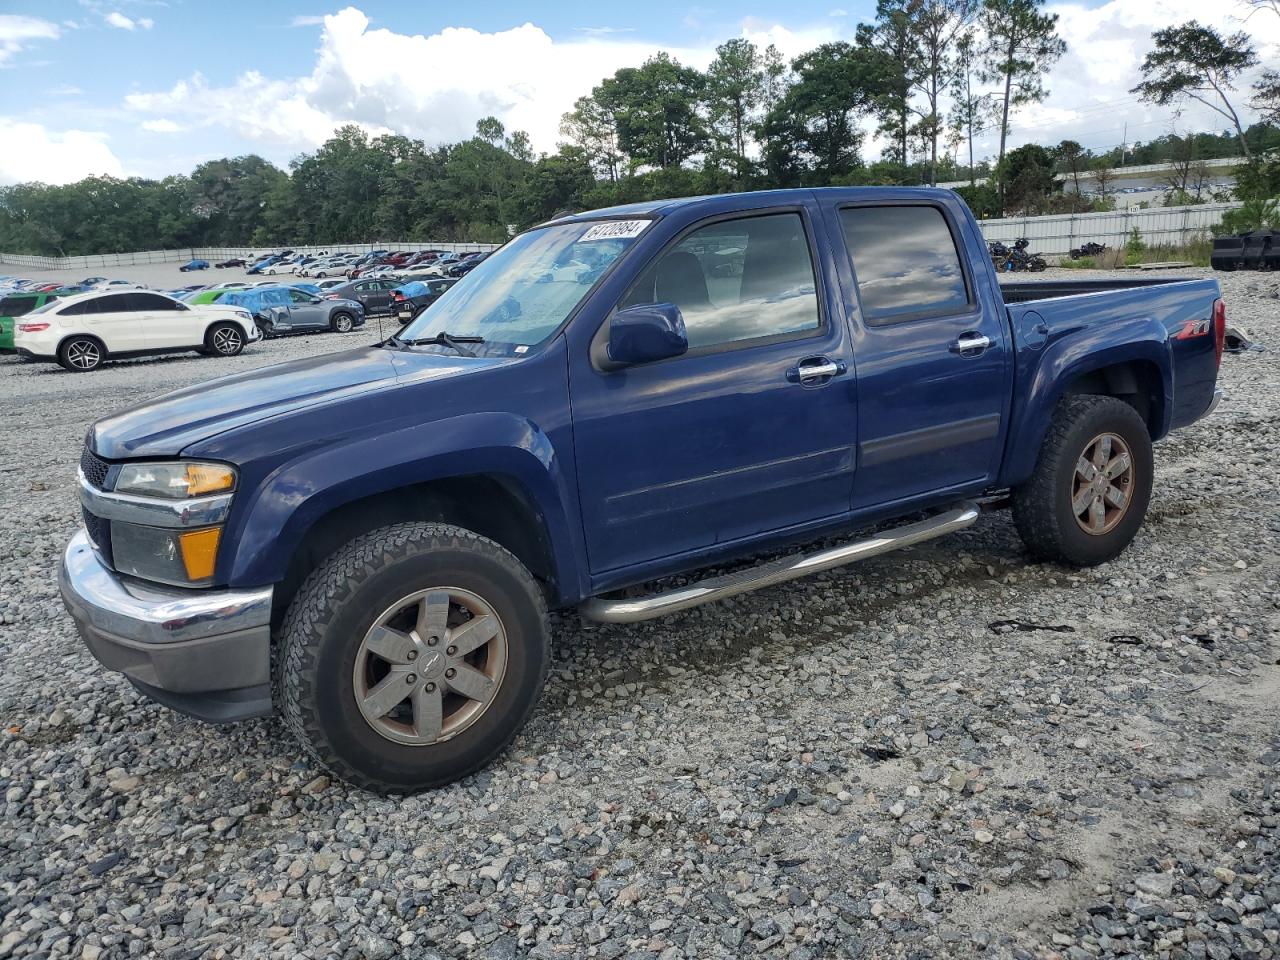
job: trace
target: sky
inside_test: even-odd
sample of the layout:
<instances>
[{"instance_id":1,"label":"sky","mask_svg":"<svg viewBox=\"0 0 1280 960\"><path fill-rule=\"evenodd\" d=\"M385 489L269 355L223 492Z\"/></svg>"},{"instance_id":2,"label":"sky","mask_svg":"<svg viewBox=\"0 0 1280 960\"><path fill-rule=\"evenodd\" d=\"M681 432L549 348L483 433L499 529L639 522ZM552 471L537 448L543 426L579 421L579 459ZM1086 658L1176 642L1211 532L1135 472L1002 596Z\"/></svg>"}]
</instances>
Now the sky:
<instances>
[{"instance_id":1,"label":"sky","mask_svg":"<svg viewBox=\"0 0 1280 960\"><path fill-rule=\"evenodd\" d=\"M363 0L331 5L310 0L0 0L0 182L70 182L90 174L156 177L186 172L207 159L255 152L280 165L321 144L338 125L354 121L373 133L395 131L436 144L468 138L480 117L494 114L511 130L525 130L540 153L557 149L559 117L600 79L664 49L686 64L705 69L718 43L740 35L792 57L823 42L852 38L857 24L874 16L874 0L801 0L697 5L661 0L632 5L574 0L435 4ZM1048 100L1019 110L1011 126L1010 146L1071 138L1096 151L1173 132L1225 128L1223 120L1200 106L1179 115L1141 103L1130 93L1153 30L1195 18L1227 31L1248 30L1267 64L1280 66L1280 17L1267 9L1252 14L1243 0L1083 0L1050 3L1069 51L1044 77ZM994 155L997 138L991 132L978 138L976 156ZM875 157L879 145L870 138L865 153Z\"/></svg>"}]
</instances>

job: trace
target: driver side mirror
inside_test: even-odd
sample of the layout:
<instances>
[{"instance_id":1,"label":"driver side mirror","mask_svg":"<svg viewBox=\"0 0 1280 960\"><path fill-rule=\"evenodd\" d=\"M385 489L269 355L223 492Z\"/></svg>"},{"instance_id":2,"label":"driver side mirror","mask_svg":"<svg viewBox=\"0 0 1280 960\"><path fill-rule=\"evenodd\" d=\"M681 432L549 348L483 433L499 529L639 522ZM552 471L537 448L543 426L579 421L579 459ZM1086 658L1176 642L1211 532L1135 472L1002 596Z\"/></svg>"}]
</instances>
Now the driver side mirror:
<instances>
[{"instance_id":1,"label":"driver side mirror","mask_svg":"<svg viewBox=\"0 0 1280 960\"><path fill-rule=\"evenodd\" d=\"M610 319L607 355L610 365L617 367L652 362L682 355L688 351L688 341L681 311L673 302L639 305L620 310Z\"/></svg>"},{"instance_id":2,"label":"driver side mirror","mask_svg":"<svg viewBox=\"0 0 1280 960\"><path fill-rule=\"evenodd\" d=\"M310 303L319 305L323 303L323 299L319 297L311 297Z\"/></svg>"}]
</instances>

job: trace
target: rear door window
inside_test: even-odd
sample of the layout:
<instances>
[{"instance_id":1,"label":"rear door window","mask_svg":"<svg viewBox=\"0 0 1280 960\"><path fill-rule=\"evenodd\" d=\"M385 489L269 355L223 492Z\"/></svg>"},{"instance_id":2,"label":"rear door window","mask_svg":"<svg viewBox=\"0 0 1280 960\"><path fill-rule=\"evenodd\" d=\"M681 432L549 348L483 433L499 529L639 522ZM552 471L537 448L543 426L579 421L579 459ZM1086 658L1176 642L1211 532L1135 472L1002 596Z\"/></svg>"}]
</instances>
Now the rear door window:
<instances>
[{"instance_id":1,"label":"rear door window","mask_svg":"<svg viewBox=\"0 0 1280 960\"><path fill-rule=\"evenodd\" d=\"M876 205L847 207L840 210L841 227L852 261L862 311L867 323L874 325L966 312L973 305L957 245L941 208L918 203L914 205Z\"/></svg>"}]
</instances>

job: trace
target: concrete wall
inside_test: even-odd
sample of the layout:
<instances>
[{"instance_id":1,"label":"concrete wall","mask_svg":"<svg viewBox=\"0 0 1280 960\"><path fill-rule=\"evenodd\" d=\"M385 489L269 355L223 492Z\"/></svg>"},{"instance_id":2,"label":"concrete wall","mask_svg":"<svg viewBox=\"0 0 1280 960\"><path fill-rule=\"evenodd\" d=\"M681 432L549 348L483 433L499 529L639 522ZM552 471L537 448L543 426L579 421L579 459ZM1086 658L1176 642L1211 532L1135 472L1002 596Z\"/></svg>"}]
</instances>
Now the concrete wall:
<instances>
[{"instance_id":1,"label":"concrete wall","mask_svg":"<svg viewBox=\"0 0 1280 960\"><path fill-rule=\"evenodd\" d=\"M0 253L0 264L34 270L92 270L154 264L181 263L194 259L205 259L214 262L233 257L251 258L281 248L229 247L203 247L61 258ZM375 249L408 250L436 249L457 252L486 251L496 249L498 244L472 243L389 242L372 244L338 244L294 247L295 252L346 251L361 253Z\"/></svg>"}]
</instances>

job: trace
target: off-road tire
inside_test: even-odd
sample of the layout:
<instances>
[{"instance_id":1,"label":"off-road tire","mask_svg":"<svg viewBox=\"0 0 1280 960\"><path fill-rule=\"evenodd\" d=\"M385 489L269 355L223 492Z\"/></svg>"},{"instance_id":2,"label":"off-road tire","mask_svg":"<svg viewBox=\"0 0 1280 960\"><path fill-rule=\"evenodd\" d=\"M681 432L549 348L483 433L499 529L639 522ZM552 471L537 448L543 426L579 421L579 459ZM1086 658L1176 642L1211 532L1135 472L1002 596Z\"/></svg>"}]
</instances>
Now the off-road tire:
<instances>
[{"instance_id":1,"label":"off-road tire","mask_svg":"<svg viewBox=\"0 0 1280 960\"><path fill-rule=\"evenodd\" d=\"M1014 491L1012 509L1014 522L1021 539L1037 558L1081 567L1097 565L1115 558L1128 546L1142 524L1150 501L1154 462L1151 440L1146 423L1133 407L1119 399L1107 396L1071 395L1059 402L1044 440L1032 476ZM1125 442L1131 453L1135 475L1129 489L1127 509L1116 525L1105 534L1086 533L1077 522L1072 506L1076 464L1094 437L1107 433L1115 434Z\"/></svg>"},{"instance_id":2,"label":"off-road tire","mask_svg":"<svg viewBox=\"0 0 1280 960\"><path fill-rule=\"evenodd\" d=\"M459 780L488 764L511 743L533 710L547 674L550 648L545 600L538 584L516 557L494 542L464 528L438 523L411 522L381 528L355 538L326 559L304 582L289 607L276 641L274 688L286 723L315 761L342 780L375 792L398 793L437 787ZM498 613L507 635L507 661L500 687L484 714L450 739L426 746L402 745L382 737L364 718L355 699L353 668L362 638L381 611L413 591L443 585L458 587L482 596Z\"/></svg>"}]
</instances>

